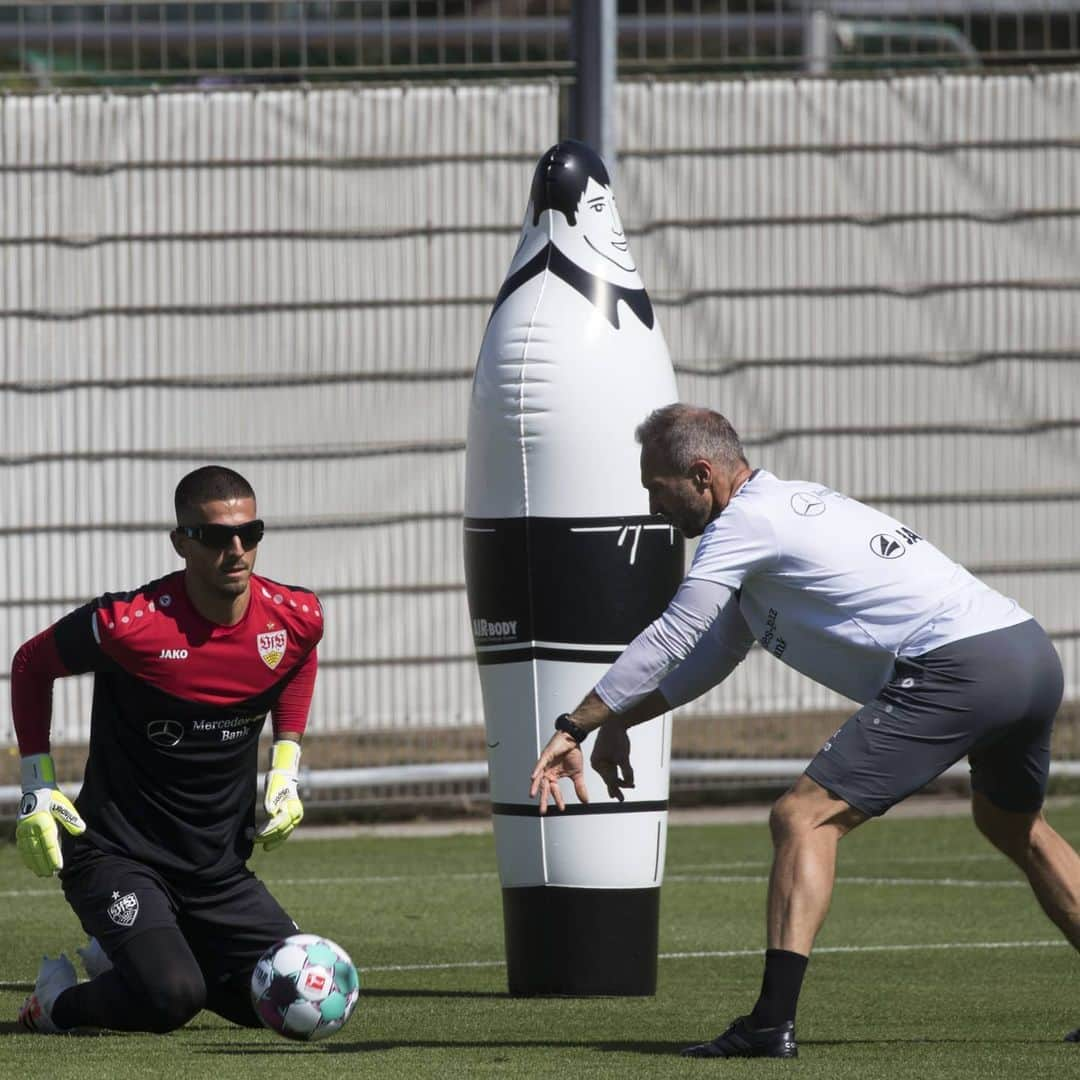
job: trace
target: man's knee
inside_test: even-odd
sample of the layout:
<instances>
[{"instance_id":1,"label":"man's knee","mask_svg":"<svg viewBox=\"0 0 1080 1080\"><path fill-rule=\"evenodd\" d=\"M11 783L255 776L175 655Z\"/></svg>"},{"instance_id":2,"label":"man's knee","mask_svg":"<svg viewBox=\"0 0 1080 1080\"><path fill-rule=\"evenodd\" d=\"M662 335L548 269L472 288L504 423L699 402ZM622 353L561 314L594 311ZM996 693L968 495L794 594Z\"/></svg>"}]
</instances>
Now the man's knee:
<instances>
[{"instance_id":1,"label":"man's knee","mask_svg":"<svg viewBox=\"0 0 1080 1080\"><path fill-rule=\"evenodd\" d=\"M163 974L161 980L146 988L145 999L148 1011L150 1030L156 1033L165 1033L178 1029L190 1021L206 1004L206 986L200 972L189 971Z\"/></svg>"},{"instance_id":2,"label":"man's knee","mask_svg":"<svg viewBox=\"0 0 1080 1080\"><path fill-rule=\"evenodd\" d=\"M167 927L147 930L115 951L111 957L117 975L123 982L133 998L133 1007L139 1010L139 1029L162 1034L179 1028L189 1021L206 1005L207 989L201 969L186 940L176 928Z\"/></svg>"},{"instance_id":3,"label":"man's knee","mask_svg":"<svg viewBox=\"0 0 1080 1080\"><path fill-rule=\"evenodd\" d=\"M805 800L790 789L773 804L769 817L769 825L774 844L787 838L808 826L809 818L806 812Z\"/></svg>"},{"instance_id":4,"label":"man's knee","mask_svg":"<svg viewBox=\"0 0 1080 1080\"><path fill-rule=\"evenodd\" d=\"M972 814L977 828L993 845L1019 864L1023 865L1030 855L1033 845L1037 844L1037 836L1042 816L1041 811L1027 812L1008 811L998 807L982 794L974 791L972 799Z\"/></svg>"},{"instance_id":5,"label":"man's knee","mask_svg":"<svg viewBox=\"0 0 1080 1080\"><path fill-rule=\"evenodd\" d=\"M804 774L773 806L769 818L770 829L775 845L823 827L833 827L842 835L866 820L866 815L831 793Z\"/></svg>"}]
</instances>

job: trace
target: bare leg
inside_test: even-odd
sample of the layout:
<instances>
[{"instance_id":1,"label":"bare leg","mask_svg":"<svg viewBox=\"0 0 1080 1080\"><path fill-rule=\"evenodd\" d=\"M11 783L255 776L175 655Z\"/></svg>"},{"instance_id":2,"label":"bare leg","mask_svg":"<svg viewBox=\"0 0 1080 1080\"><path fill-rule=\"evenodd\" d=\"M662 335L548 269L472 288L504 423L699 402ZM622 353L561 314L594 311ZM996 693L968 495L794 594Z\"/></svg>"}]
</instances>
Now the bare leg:
<instances>
[{"instance_id":1,"label":"bare leg","mask_svg":"<svg viewBox=\"0 0 1080 1080\"><path fill-rule=\"evenodd\" d=\"M1050 826L1041 812L1027 813L1008 812L997 807L985 796L977 792L973 796L973 817L979 830L1024 872L1043 910L1075 948L1080 949L1080 857L1067 841Z\"/></svg>"},{"instance_id":2,"label":"bare leg","mask_svg":"<svg viewBox=\"0 0 1080 1080\"><path fill-rule=\"evenodd\" d=\"M767 905L767 947L808 955L829 908L834 883L837 847L841 838L865 820L867 816L831 794L807 776L802 776L774 806L770 819L774 850Z\"/></svg>"},{"instance_id":3,"label":"bare leg","mask_svg":"<svg viewBox=\"0 0 1080 1080\"><path fill-rule=\"evenodd\" d=\"M865 820L865 816L804 775L777 801L770 816L774 850L767 905L767 947L761 992L749 1016L740 1017L713 1041L689 1047L682 1053L690 1057L797 1057L794 1030L799 994L814 940L828 910L834 882L837 845L841 837Z\"/></svg>"}]
</instances>

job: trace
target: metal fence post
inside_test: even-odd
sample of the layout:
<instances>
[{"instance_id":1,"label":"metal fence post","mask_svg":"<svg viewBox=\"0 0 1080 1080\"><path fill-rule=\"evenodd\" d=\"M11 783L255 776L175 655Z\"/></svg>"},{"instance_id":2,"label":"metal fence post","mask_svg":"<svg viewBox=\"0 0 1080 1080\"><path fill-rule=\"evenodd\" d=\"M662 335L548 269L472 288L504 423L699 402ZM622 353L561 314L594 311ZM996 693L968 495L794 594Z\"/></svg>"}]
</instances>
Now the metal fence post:
<instances>
[{"instance_id":1,"label":"metal fence post","mask_svg":"<svg viewBox=\"0 0 1080 1080\"><path fill-rule=\"evenodd\" d=\"M804 50L806 73L812 75L826 75L831 68L833 24L832 19L828 11L821 9L814 9L807 13Z\"/></svg>"},{"instance_id":2,"label":"metal fence post","mask_svg":"<svg viewBox=\"0 0 1080 1080\"><path fill-rule=\"evenodd\" d=\"M610 173L614 177L616 158L616 137L614 113L617 21L615 0L574 0L571 31L573 56L575 63L575 83L571 90L570 109L570 136L584 141L600 154Z\"/></svg>"}]
</instances>

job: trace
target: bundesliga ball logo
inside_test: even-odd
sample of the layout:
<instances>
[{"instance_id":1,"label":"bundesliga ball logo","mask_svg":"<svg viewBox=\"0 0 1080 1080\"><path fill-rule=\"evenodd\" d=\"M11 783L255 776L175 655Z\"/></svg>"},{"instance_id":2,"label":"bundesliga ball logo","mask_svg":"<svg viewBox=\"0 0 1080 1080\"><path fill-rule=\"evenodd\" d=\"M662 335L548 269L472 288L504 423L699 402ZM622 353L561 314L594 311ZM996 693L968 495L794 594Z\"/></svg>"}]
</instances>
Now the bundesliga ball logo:
<instances>
[{"instance_id":1,"label":"bundesliga ball logo","mask_svg":"<svg viewBox=\"0 0 1080 1080\"><path fill-rule=\"evenodd\" d=\"M342 1027L354 1010L359 994L359 976L348 954L332 941L312 934L296 934L272 946L260 959L251 976L251 995L256 1012L267 1027L288 1038L301 1041L316 1041L332 1035Z\"/></svg>"}]
</instances>

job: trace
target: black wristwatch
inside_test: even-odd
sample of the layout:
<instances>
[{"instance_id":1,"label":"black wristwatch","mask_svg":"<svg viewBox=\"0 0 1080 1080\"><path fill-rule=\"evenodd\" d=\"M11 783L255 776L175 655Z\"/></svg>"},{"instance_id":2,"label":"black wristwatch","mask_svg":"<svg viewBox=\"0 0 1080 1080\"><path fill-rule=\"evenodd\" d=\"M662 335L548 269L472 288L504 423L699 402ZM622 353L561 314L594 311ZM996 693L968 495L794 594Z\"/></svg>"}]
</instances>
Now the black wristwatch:
<instances>
[{"instance_id":1,"label":"black wristwatch","mask_svg":"<svg viewBox=\"0 0 1080 1080\"><path fill-rule=\"evenodd\" d=\"M568 735L579 745L586 739L589 733L571 720L570 714L565 713L558 716L555 721L555 729Z\"/></svg>"}]
</instances>

